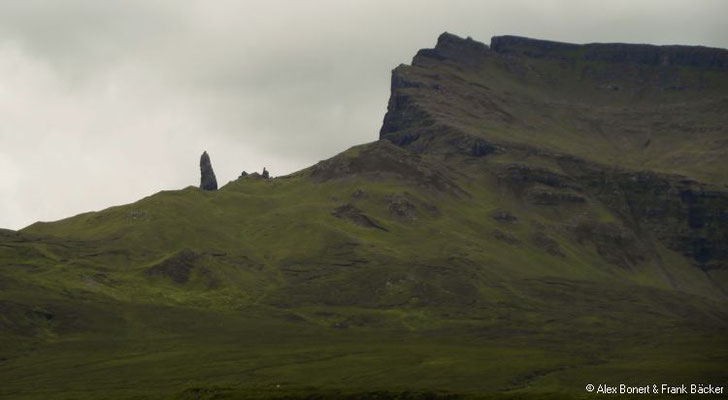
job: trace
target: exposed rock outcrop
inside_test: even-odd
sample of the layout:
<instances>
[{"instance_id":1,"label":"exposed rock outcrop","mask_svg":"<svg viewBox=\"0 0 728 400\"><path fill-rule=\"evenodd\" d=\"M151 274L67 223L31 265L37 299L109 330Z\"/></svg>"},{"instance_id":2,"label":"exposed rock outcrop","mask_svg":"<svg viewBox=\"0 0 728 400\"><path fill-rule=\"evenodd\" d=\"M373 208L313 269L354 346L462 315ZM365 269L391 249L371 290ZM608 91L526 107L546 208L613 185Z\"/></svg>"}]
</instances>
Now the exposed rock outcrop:
<instances>
[{"instance_id":1,"label":"exposed rock outcrop","mask_svg":"<svg viewBox=\"0 0 728 400\"><path fill-rule=\"evenodd\" d=\"M417 64L417 60L426 57L433 58L439 60L451 60L464 63L475 63L485 57L490 57L492 53L486 44L473 40L470 36L464 39L452 34L445 32L438 37L437 46L433 49L423 49L419 50L415 57L413 64Z\"/></svg>"},{"instance_id":2,"label":"exposed rock outcrop","mask_svg":"<svg viewBox=\"0 0 728 400\"><path fill-rule=\"evenodd\" d=\"M558 242L554 240L548 236L543 232L538 231L531 235L531 243L542 250L553 256L566 257Z\"/></svg>"},{"instance_id":3,"label":"exposed rock outcrop","mask_svg":"<svg viewBox=\"0 0 728 400\"><path fill-rule=\"evenodd\" d=\"M514 36L496 36L491 39L490 49L496 53L505 54L517 54L537 58L554 58L566 60L581 57L585 60L592 61L603 61L613 63L633 63L654 66L666 66L670 65L694 67L723 69L728 68L728 50L701 46L668 45L664 46L640 44L612 43L594 43L582 45Z\"/></svg>"},{"instance_id":4,"label":"exposed rock outcrop","mask_svg":"<svg viewBox=\"0 0 728 400\"><path fill-rule=\"evenodd\" d=\"M388 209L391 216L400 221L407 222L412 222L417 220L416 206L404 196L389 196L388 198L389 202Z\"/></svg>"},{"instance_id":5,"label":"exposed rock outcrop","mask_svg":"<svg viewBox=\"0 0 728 400\"><path fill-rule=\"evenodd\" d=\"M200 159L200 167L201 175L200 188L204 190L213 191L217 190L218 186L217 182L211 163L208 153L204 151Z\"/></svg>"},{"instance_id":6,"label":"exposed rock outcrop","mask_svg":"<svg viewBox=\"0 0 728 400\"><path fill-rule=\"evenodd\" d=\"M728 268L728 192L714 186L700 183L675 175L658 174L653 172L606 171L587 163L570 158L563 158L561 162L562 167L580 181L583 188L599 199L605 206L618 215L638 234L642 231L651 233L668 248L681 253L692 260L704 270Z\"/></svg>"},{"instance_id":7,"label":"exposed rock outcrop","mask_svg":"<svg viewBox=\"0 0 728 400\"><path fill-rule=\"evenodd\" d=\"M356 207L348 203L346 203L336 208L332 213L334 217L351 221L355 224L367 228L371 228L385 231L389 231L379 224Z\"/></svg>"},{"instance_id":8,"label":"exposed rock outcrop","mask_svg":"<svg viewBox=\"0 0 728 400\"><path fill-rule=\"evenodd\" d=\"M569 211L573 217L564 225L579 224L593 217L594 207L605 206L617 219L612 225L600 223L572 228L582 243L594 243L599 254L611 263L627 268L653 256L649 243L654 238L707 271L728 268L728 194L725 190L728 124L726 94L728 86L728 50L698 46L662 46L617 43L573 44L511 36L494 36L489 45L443 33L433 49L420 50L409 65L400 65L392 71L390 100L379 138L426 157L463 160L467 165L477 163L493 175L500 186L527 205L546 206L555 213ZM556 241L541 233L532 237L531 243L553 255L564 256ZM497 221L509 222L507 214L493 216ZM507 162L490 162L499 158Z\"/></svg>"},{"instance_id":9,"label":"exposed rock outcrop","mask_svg":"<svg viewBox=\"0 0 728 400\"><path fill-rule=\"evenodd\" d=\"M404 180L421 187L449 193L458 196L468 196L467 192L460 188L450 176L450 171L438 169L418 155L404 150L385 141L380 141L360 152L351 154L343 153L330 159L319 162L311 168L311 177L316 181L321 182L348 177L355 174L374 180L390 177Z\"/></svg>"},{"instance_id":10,"label":"exposed rock outcrop","mask_svg":"<svg viewBox=\"0 0 728 400\"><path fill-rule=\"evenodd\" d=\"M511 245L516 245L520 244L520 242L516 237L509 233L496 229L491 232L493 238Z\"/></svg>"},{"instance_id":11,"label":"exposed rock outcrop","mask_svg":"<svg viewBox=\"0 0 728 400\"><path fill-rule=\"evenodd\" d=\"M508 35L491 37L490 47L469 37L464 39L452 34L445 32L438 39L437 45L432 49L423 49L418 52L413 61L414 66L424 58L431 58L439 61L448 60L464 63L476 63L484 58L505 55L516 55L537 58L545 58L567 60L579 58L590 61L599 61L642 64L653 66L665 66L669 65L723 69L728 68L728 50L701 46L632 44L624 43L602 43L576 44Z\"/></svg>"},{"instance_id":12,"label":"exposed rock outcrop","mask_svg":"<svg viewBox=\"0 0 728 400\"><path fill-rule=\"evenodd\" d=\"M479 157L503 153L505 147L515 144L562 151L575 155L598 158L604 163L631 153L634 166L654 158L657 144L670 147L659 151L677 156L686 143L695 144L695 135L701 135L701 144L721 141L726 133L725 92L728 68L728 50L698 46L662 46L616 43L574 44L507 36L493 37L491 46L444 32L433 49L420 50L409 65L402 64L392 71L391 94L379 138L421 153L455 154ZM691 166L683 160L664 160L666 166L682 165L698 175L708 176L726 154L725 148L711 146L694 152L711 152L700 165ZM567 129L559 121L574 121ZM597 155L591 151L596 146L603 150ZM680 115L694 116L688 120Z\"/></svg>"},{"instance_id":13,"label":"exposed rock outcrop","mask_svg":"<svg viewBox=\"0 0 728 400\"><path fill-rule=\"evenodd\" d=\"M200 257L200 255L190 250L183 250L155 265L146 270L146 275L150 277L157 276L167 277L177 284L183 284L189 281L191 272L195 267Z\"/></svg>"},{"instance_id":14,"label":"exposed rock outcrop","mask_svg":"<svg viewBox=\"0 0 728 400\"><path fill-rule=\"evenodd\" d=\"M495 210L492 214L491 212L491 217L495 220L499 222L506 223L514 223L518 221L518 218L514 215L504 210Z\"/></svg>"}]
</instances>

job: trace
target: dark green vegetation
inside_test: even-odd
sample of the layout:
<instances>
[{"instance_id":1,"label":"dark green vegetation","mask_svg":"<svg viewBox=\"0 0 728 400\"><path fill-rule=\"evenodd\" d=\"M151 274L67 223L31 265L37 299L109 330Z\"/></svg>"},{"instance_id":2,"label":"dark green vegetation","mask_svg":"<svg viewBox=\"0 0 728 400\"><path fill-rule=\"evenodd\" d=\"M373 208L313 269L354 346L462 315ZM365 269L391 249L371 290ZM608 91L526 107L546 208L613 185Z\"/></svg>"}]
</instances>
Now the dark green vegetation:
<instances>
[{"instance_id":1,"label":"dark green vegetation","mask_svg":"<svg viewBox=\"0 0 728 400\"><path fill-rule=\"evenodd\" d=\"M10 398L171 398L194 399L273 398L310 399L591 398L583 389L586 384L728 383L728 201L725 154L728 103L726 50L616 45L575 46L511 38L494 38L492 47L444 34L435 49L420 51L412 64L394 69L391 98L380 141L356 147L290 176L270 180L246 175L214 192L195 188L159 193L131 204L50 223L36 223L18 232L0 230L0 396Z\"/></svg>"}]
</instances>

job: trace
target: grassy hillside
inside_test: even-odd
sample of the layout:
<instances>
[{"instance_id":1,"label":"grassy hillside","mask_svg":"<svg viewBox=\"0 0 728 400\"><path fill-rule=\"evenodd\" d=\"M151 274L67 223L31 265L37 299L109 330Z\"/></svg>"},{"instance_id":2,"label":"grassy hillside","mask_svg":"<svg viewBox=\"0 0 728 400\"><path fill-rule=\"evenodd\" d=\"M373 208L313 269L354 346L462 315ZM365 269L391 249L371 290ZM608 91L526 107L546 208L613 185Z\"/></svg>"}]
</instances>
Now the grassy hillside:
<instances>
[{"instance_id":1,"label":"grassy hillside","mask_svg":"<svg viewBox=\"0 0 728 400\"><path fill-rule=\"evenodd\" d=\"M385 140L359 146L290 176L270 180L248 175L211 192L193 188L162 192L131 204L48 223L36 223L18 232L0 230L0 397L18 399L178 398L185 399L308 398L426 399L456 398L598 398L584 392L585 384L724 383L728 378L728 275L725 263L727 198L718 183L702 183L665 172L641 172L602 164L610 149L588 158L583 146L566 139L556 153L548 146L556 135L530 141L521 116L509 126L508 141L469 130L452 101L436 105L423 88L396 83L401 74L421 74L427 69L420 54L414 67L397 68L390 107L402 93L415 108L401 107L385 121ZM469 63L433 59L458 74L451 77L435 66L446 91L459 98L464 95ZM516 83L489 79L487 69L476 80L505 87ZM481 125L494 124L491 113L473 113ZM471 47L480 52L485 46L461 40L458 55ZM521 83L537 102L540 95L534 85ZM624 151L625 166L643 156ZM506 62L486 53L485 64Z\"/></svg>"}]
</instances>

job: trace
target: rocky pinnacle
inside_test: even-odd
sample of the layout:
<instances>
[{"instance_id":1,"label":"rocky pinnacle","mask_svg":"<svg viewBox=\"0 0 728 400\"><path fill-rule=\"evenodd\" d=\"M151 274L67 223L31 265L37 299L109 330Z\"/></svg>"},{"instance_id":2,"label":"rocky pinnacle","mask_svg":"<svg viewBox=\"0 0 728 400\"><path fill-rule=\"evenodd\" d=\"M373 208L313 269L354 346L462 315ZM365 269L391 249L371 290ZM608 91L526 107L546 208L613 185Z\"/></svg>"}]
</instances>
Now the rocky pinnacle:
<instances>
[{"instance_id":1,"label":"rocky pinnacle","mask_svg":"<svg viewBox=\"0 0 728 400\"><path fill-rule=\"evenodd\" d=\"M218 189L217 181L211 164L210 158L206 151L204 151L200 159L200 169L201 175L200 188L204 190L208 190L213 191Z\"/></svg>"}]
</instances>

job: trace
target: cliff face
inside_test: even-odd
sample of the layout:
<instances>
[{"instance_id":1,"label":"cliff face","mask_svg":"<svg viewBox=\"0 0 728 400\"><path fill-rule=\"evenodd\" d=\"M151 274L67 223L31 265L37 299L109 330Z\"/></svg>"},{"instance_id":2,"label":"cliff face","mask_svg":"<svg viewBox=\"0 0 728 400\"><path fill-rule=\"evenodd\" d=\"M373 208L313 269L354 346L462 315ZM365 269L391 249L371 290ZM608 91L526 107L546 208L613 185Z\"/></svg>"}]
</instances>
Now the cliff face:
<instances>
[{"instance_id":1,"label":"cliff face","mask_svg":"<svg viewBox=\"0 0 728 400\"><path fill-rule=\"evenodd\" d=\"M395 143L404 144L417 151L442 152L482 152L483 140L493 147L518 145L556 153L569 154L606 165L681 174L702 181L721 184L728 181L728 174L722 160L728 155L728 51L703 47L614 44L577 45L507 36L494 37L490 47L470 39L462 39L448 33L441 35L435 48L419 51L410 65L401 65L392 71L392 92L380 136Z\"/></svg>"},{"instance_id":2,"label":"cliff face","mask_svg":"<svg viewBox=\"0 0 728 400\"><path fill-rule=\"evenodd\" d=\"M609 43L597 43L581 45L526 38L515 36L496 36L491 39L490 48L494 53L516 55L537 58L544 58L575 61L581 59L587 61L601 61L613 63L632 63L655 67L677 66L721 70L728 69L728 50L698 46L685 46L675 45L661 46L641 44Z\"/></svg>"},{"instance_id":3,"label":"cliff face","mask_svg":"<svg viewBox=\"0 0 728 400\"><path fill-rule=\"evenodd\" d=\"M401 65L393 70L390 101L379 138L423 154L477 160L490 173L518 188L519 195L535 203L556 205L576 201L592 201L607 207L619 220L621 234L635 239L641 249L651 248L651 239L693 260L694 265L706 270L728 270L728 163L728 50L694 46L664 46L621 44L572 44L510 36L495 36L488 45L446 33L440 36L434 49L419 50L411 65ZM567 186L554 183L568 180L570 194L561 193ZM550 169L530 168L532 163L550 165ZM547 190L533 189L534 185L546 186Z\"/></svg>"}]
</instances>

